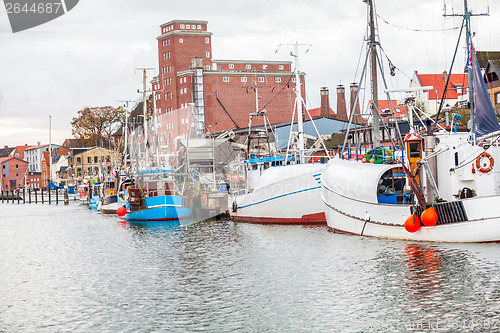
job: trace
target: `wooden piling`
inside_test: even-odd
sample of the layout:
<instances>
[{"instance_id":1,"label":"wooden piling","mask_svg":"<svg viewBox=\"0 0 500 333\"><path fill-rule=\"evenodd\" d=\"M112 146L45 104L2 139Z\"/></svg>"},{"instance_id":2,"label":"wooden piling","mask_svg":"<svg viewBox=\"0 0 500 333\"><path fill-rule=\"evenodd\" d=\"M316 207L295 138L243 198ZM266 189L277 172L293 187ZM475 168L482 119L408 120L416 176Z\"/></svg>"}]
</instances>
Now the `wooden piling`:
<instances>
[{"instance_id":1,"label":"wooden piling","mask_svg":"<svg viewBox=\"0 0 500 333\"><path fill-rule=\"evenodd\" d=\"M31 197L31 188L28 189L29 200L29 204L33 203L32 202Z\"/></svg>"},{"instance_id":2,"label":"wooden piling","mask_svg":"<svg viewBox=\"0 0 500 333\"><path fill-rule=\"evenodd\" d=\"M44 189L42 186L41 191L41 198L42 200L41 201L43 205L44 203Z\"/></svg>"},{"instance_id":3,"label":"wooden piling","mask_svg":"<svg viewBox=\"0 0 500 333\"><path fill-rule=\"evenodd\" d=\"M37 189L35 188L34 192L35 190L35 203L37 204L38 203L37 196Z\"/></svg>"},{"instance_id":4,"label":"wooden piling","mask_svg":"<svg viewBox=\"0 0 500 333\"><path fill-rule=\"evenodd\" d=\"M25 188L23 188L23 204L25 204Z\"/></svg>"}]
</instances>

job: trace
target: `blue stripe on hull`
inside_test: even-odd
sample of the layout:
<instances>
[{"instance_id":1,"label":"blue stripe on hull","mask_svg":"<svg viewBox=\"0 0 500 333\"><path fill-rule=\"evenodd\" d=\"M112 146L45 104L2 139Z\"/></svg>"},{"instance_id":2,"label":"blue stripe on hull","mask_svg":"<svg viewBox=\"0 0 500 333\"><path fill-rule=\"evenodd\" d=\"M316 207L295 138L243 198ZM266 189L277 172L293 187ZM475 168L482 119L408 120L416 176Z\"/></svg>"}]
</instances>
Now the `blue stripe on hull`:
<instances>
[{"instance_id":1,"label":"blue stripe on hull","mask_svg":"<svg viewBox=\"0 0 500 333\"><path fill-rule=\"evenodd\" d=\"M299 193L312 190L321 188L321 186L316 186L318 187L314 187L306 189L296 191L288 193L270 198L257 202L253 203L243 206L237 207L241 209L246 208L251 206L256 205L269 201L277 199L283 197Z\"/></svg>"}]
</instances>

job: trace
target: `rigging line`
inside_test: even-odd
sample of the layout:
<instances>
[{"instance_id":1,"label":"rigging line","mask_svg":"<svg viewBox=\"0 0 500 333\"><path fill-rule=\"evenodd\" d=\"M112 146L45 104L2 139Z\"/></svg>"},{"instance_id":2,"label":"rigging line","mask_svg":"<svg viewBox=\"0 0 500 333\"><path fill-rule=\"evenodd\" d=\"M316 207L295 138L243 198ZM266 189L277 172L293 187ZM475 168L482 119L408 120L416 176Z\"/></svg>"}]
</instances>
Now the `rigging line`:
<instances>
[{"instance_id":1,"label":"rigging line","mask_svg":"<svg viewBox=\"0 0 500 333\"><path fill-rule=\"evenodd\" d=\"M288 81L283 86L281 90L268 102L262 107L261 107L259 111L261 111L265 109L273 100L279 96L281 92L283 92L284 89L288 87L290 82L294 76L293 72L291 76L290 74ZM299 78L300 80L300 76L299 74Z\"/></svg>"},{"instance_id":2,"label":"rigging line","mask_svg":"<svg viewBox=\"0 0 500 333\"><path fill-rule=\"evenodd\" d=\"M441 98L441 101L439 105L438 111L436 115L436 122L432 128L432 132L434 132L437 123L439 118L440 113L443 107L444 101L448 87L452 72L457 52L461 41L461 37L463 30L464 25L466 24L466 23L465 15L462 21L462 25L457 42L455 50L452 61L450 67L446 82L444 88L443 94ZM473 52L473 50L470 51Z\"/></svg>"},{"instance_id":3,"label":"rigging line","mask_svg":"<svg viewBox=\"0 0 500 333\"><path fill-rule=\"evenodd\" d=\"M383 18L378 14L376 14L378 18L388 25L390 25L403 29L418 32L434 32L447 31L456 30L460 28L460 26L452 27L453 28L434 29L422 29L410 28L394 24L389 22Z\"/></svg>"},{"instance_id":4,"label":"rigging line","mask_svg":"<svg viewBox=\"0 0 500 333\"><path fill-rule=\"evenodd\" d=\"M394 64L390 59L381 45L379 45L379 47L382 52L386 58L389 63L393 65L395 69L396 69L405 76L410 79L413 79L409 75L404 72L399 68L395 65Z\"/></svg>"}]
</instances>

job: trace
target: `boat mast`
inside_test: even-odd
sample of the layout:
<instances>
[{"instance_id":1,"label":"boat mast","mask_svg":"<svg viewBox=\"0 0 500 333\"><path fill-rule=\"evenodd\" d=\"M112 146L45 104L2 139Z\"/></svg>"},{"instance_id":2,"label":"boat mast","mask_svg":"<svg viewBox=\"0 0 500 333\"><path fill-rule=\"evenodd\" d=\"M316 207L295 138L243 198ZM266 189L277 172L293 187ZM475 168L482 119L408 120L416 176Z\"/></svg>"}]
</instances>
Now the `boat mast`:
<instances>
[{"instance_id":1,"label":"boat mast","mask_svg":"<svg viewBox=\"0 0 500 333\"><path fill-rule=\"evenodd\" d=\"M378 91L377 68L377 52L376 48L378 43L376 42L375 21L375 14L373 0L365 0L365 2L368 2L369 8L370 37L369 48L370 48L371 64L371 77L372 111L372 115L373 141L374 147L380 146L380 119L379 110Z\"/></svg>"},{"instance_id":2,"label":"boat mast","mask_svg":"<svg viewBox=\"0 0 500 333\"><path fill-rule=\"evenodd\" d=\"M48 177L49 183L49 189L50 191L51 175L52 153L51 135L51 115L49 115L49 173Z\"/></svg>"},{"instance_id":3,"label":"boat mast","mask_svg":"<svg viewBox=\"0 0 500 333\"><path fill-rule=\"evenodd\" d=\"M466 28L466 39L468 54L468 62L467 70L469 90L468 89L470 112L471 130L472 140L472 144L475 145L474 120L474 108L475 108L473 95L474 91L472 69L472 52L475 52L472 49L472 39L470 27L470 13L469 13L467 0L464 0L464 17Z\"/></svg>"}]
</instances>

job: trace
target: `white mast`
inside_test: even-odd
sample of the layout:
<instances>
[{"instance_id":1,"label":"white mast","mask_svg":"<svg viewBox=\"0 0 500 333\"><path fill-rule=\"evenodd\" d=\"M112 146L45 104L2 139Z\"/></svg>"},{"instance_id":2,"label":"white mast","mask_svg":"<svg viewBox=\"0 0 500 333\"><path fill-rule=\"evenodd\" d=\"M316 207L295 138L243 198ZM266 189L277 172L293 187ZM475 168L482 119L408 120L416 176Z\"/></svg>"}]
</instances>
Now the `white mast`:
<instances>
[{"instance_id":1,"label":"white mast","mask_svg":"<svg viewBox=\"0 0 500 333\"><path fill-rule=\"evenodd\" d=\"M301 94L300 66L299 57L299 45L310 45L308 44L300 44L296 41L294 45L294 50L295 54L291 53L291 54L295 59L295 78L296 82L295 95L296 93L295 105L297 110L298 120L297 124L298 128L298 147L299 151L300 163L305 163L304 158L304 151L305 147L304 140L303 115L302 104L303 102Z\"/></svg>"},{"instance_id":2,"label":"white mast","mask_svg":"<svg viewBox=\"0 0 500 333\"><path fill-rule=\"evenodd\" d=\"M48 177L49 183L49 191L50 191L51 173L51 162L52 164L51 157L52 153L51 136L51 115L49 115L49 173Z\"/></svg>"}]
</instances>

